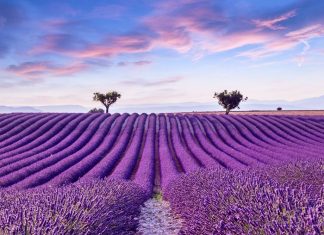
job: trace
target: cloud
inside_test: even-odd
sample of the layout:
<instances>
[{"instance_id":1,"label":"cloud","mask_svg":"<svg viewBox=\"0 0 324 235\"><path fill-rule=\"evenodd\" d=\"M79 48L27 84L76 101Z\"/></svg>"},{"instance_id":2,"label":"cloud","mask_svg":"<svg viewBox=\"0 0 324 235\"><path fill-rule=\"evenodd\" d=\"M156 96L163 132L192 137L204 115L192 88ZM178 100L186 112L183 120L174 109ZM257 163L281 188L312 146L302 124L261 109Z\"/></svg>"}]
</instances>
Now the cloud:
<instances>
[{"instance_id":1,"label":"cloud","mask_svg":"<svg viewBox=\"0 0 324 235\"><path fill-rule=\"evenodd\" d=\"M52 34L48 34L41 36L40 35L40 39L41 43L37 44L29 53L33 54L52 53L60 53L64 54L69 53L73 53L73 51L76 51L84 49L87 45L87 43L74 35L66 33L54 33Z\"/></svg>"},{"instance_id":2,"label":"cloud","mask_svg":"<svg viewBox=\"0 0 324 235\"><path fill-rule=\"evenodd\" d=\"M259 48L243 52L238 55L251 58L258 58L271 55L285 51L293 48L299 44L307 41L314 38L324 36L324 26L319 24L315 24L317 25L312 25L293 31L287 33L281 37L275 37L270 41Z\"/></svg>"},{"instance_id":3,"label":"cloud","mask_svg":"<svg viewBox=\"0 0 324 235\"><path fill-rule=\"evenodd\" d=\"M284 4L282 8L274 9L267 11L266 6L263 10L261 5L257 7L258 11L253 11L242 10L238 8L239 4L232 4L230 8L225 2L199 1L188 1L184 0L179 2L169 1L165 1L156 12L145 19L144 23L159 35L159 40L155 45L159 45L160 40L163 46L175 49L183 53L187 52L192 53L195 59L199 59L206 55L216 53L222 52L249 46L253 48L239 54L251 58L258 58L291 49L301 42L316 37L323 36L323 28L322 24L313 23L323 18L314 7L305 2L301 3L296 3ZM267 15L267 19L255 18L256 14L263 15ZM321 6L319 2L312 1L313 4ZM317 16L312 15L313 10ZM282 14L278 14L278 12L286 12Z\"/></svg>"},{"instance_id":4,"label":"cloud","mask_svg":"<svg viewBox=\"0 0 324 235\"><path fill-rule=\"evenodd\" d=\"M185 27L177 24L176 19L171 17L165 16L154 16L148 18L144 21L144 25L151 31L156 35L151 42L152 46L156 47L173 49L177 51L182 53L186 52L191 49L192 43L191 38L189 33ZM171 24L168 22L174 22Z\"/></svg>"},{"instance_id":5,"label":"cloud","mask_svg":"<svg viewBox=\"0 0 324 235\"><path fill-rule=\"evenodd\" d=\"M310 38L322 36L324 33L324 26L321 24L317 24L313 25L310 25L306 27L304 27L294 31L292 31L286 34L286 36L292 38L296 39L303 40Z\"/></svg>"},{"instance_id":6,"label":"cloud","mask_svg":"<svg viewBox=\"0 0 324 235\"><path fill-rule=\"evenodd\" d=\"M148 87L153 86L158 86L171 84L176 83L184 79L184 77L180 76L173 76L175 77L170 77L153 81L144 80L142 79L130 80L122 81L121 83L125 85L131 85Z\"/></svg>"},{"instance_id":7,"label":"cloud","mask_svg":"<svg viewBox=\"0 0 324 235\"><path fill-rule=\"evenodd\" d=\"M324 18L319 16L319 10L314 17L311 13L315 8L306 4L293 2L278 4L276 8L270 8L268 4L252 6L256 11L249 10L238 3L230 4L226 1L186 0L175 1L167 0L162 2L146 4L146 13L141 12L141 17L134 17L134 22L122 22L123 29L110 29L110 16L116 17L121 14L129 13L130 9L120 5L105 5L89 8L89 13L75 21L75 17L68 17L61 15L57 18L45 20L45 27L34 47L28 51L31 55L38 56L59 55L75 61L97 61L110 60L120 55L126 55L153 52L163 49L173 50L179 53L186 54L196 60L207 55L237 49L244 50L238 55L253 58L257 58L281 52L292 48L302 41L323 35L318 26L322 27L320 23L313 23ZM145 64L122 61L117 66L138 65L145 65ZM6 45L0 42L0 53L7 53ZM127 20L131 14L117 20ZM118 13L113 16L114 10ZM318 2L312 1L315 5Z\"/></svg>"},{"instance_id":8,"label":"cloud","mask_svg":"<svg viewBox=\"0 0 324 235\"><path fill-rule=\"evenodd\" d=\"M299 67L301 67L304 63L306 58L306 54L309 50L311 47L307 41L303 40L301 41L304 45L304 47L301 53L295 58Z\"/></svg>"},{"instance_id":9,"label":"cloud","mask_svg":"<svg viewBox=\"0 0 324 235\"><path fill-rule=\"evenodd\" d=\"M272 34L266 31L262 31L254 27L249 20L238 19L234 16L228 15L226 11L222 8L221 4L209 1L188 1L172 2L168 1L163 3L161 9L157 10L155 14L150 15L143 20L144 24L158 35L152 44L156 47L161 47L174 49L181 53L188 53L192 55L194 60L200 59L206 55L235 49L249 45L258 45L267 43L271 39Z\"/></svg>"},{"instance_id":10,"label":"cloud","mask_svg":"<svg viewBox=\"0 0 324 235\"><path fill-rule=\"evenodd\" d=\"M210 41L211 37L215 33L220 33L222 29L228 23L228 19L220 9L216 8L211 2L205 1L182 1L176 2L170 1L166 1L157 5L157 9L155 13L143 19L143 24L149 29L157 35L157 37L153 43L155 47L161 47L173 49L181 53L185 53L191 50L195 45L195 38L199 38L199 43L203 43L205 41Z\"/></svg>"},{"instance_id":11,"label":"cloud","mask_svg":"<svg viewBox=\"0 0 324 235\"><path fill-rule=\"evenodd\" d=\"M59 53L68 56L78 58L96 58L117 56L118 55L128 53L136 53L148 51L152 48L152 42L151 44L152 37L148 35L137 33L131 33L127 34L108 37L100 42L98 43L90 43L78 38L73 35L69 34L50 34L42 36L43 43L39 45L32 49L31 53L35 54L50 53Z\"/></svg>"},{"instance_id":12,"label":"cloud","mask_svg":"<svg viewBox=\"0 0 324 235\"><path fill-rule=\"evenodd\" d=\"M278 23L289 19L295 16L296 16L296 10L292 10L278 17L271 19L267 20L263 20L255 19L257 20L252 20L252 23L256 25L259 28L266 28L274 30L279 30L286 29L286 27L278 25Z\"/></svg>"},{"instance_id":13,"label":"cloud","mask_svg":"<svg viewBox=\"0 0 324 235\"><path fill-rule=\"evenodd\" d=\"M122 67L131 65L138 66L144 66L148 65L152 63L152 61L144 60L139 60L141 61L129 62L122 61L117 64L117 66Z\"/></svg>"},{"instance_id":14,"label":"cloud","mask_svg":"<svg viewBox=\"0 0 324 235\"><path fill-rule=\"evenodd\" d=\"M25 62L18 65L12 65L8 66L6 70L11 73L17 76L24 78L30 79L35 78L39 78L45 76L57 76L70 75L83 71L87 69L87 65L83 64L73 64L65 66L59 65L55 65L50 62L46 61L40 61L34 62L36 61L32 62Z\"/></svg>"},{"instance_id":15,"label":"cloud","mask_svg":"<svg viewBox=\"0 0 324 235\"><path fill-rule=\"evenodd\" d=\"M213 42L212 43L207 41L204 43L203 48L215 53L216 52L221 52L230 50L248 45L250 45L263 44L267 42L271 36L269 34L260 32L259 31L251 30L252 31L248 31L237 33L233 33L229 35L224 35L219 37L215 37Z\"/></svg>"},{"instance_id":16,"label":"cloud","mask_svg":"<svg viewBox=\"0 0 324 235\"><path fill-rule=\"evenodd\" d=\"M79 29L81 27L85 24L86 24L86 21L81 19L76 20L74 19L56 18L52 19L48 19L41 23L41 28L42 28L47 31L63 32L66 31L71 33L71 30Z\"/></svg>"},{"instance_id":17,"label":"cloud","mask_svg":"<svg viewBox=\"0 0 324 235\"><path fill-rule=\"evenodd\" d=\"M156 48L166 48L175 50L181 53L188 52L192 47L192 31L199 32L208 31L221 21L224 25L224 19L220 14L216 14L208 5L198 8L185 8L175 14L170 14L166 11L151 15L142 19L132 31L128 33L117 35L112 34L97 42L88 42L67 33L63 34L50 34L42 36L40 42L32 51L38 53L60 53L70 57L83 58L89 58L110 57L117 56L121 54L131 54L151 51ZM60 27L70 23L63 20L55 20L46 24Z\"/></svg>"}]
</instances>

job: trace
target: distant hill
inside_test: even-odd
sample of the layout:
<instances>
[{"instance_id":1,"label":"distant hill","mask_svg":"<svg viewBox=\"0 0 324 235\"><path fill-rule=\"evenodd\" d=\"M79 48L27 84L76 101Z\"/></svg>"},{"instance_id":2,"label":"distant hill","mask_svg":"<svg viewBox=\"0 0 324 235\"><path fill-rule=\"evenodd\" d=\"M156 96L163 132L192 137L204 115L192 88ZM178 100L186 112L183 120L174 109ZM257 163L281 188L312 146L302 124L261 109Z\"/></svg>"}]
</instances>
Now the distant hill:
<instances>
[{"instance_id":1,"label":"distant hill","mask_svg":"<svg viewBox=\"0 0 324 235\"><path fill-rule=\"evenodd\" d=\"M122 113L126 112L131 113L137 112L138 113L152 113L175 112L188 112L219 111L223 110L217 103L215 99L214 102L208 102L204 103L200 102L188 102L178 103L134 105L120 105L116 104L111 106L111 111ZM245 102L240 105L242 111L251 110L276 110L277 107L281 107L285 110L324 110L324 95L319 97L316 97L293 101L277 100L254 100L252 99ZM86 107L79 105L50 105L46 106L24 106L18 107L4 106L0 106L0 113L23 112L55 112L78 113L83 113L88 112L91 108Z\"/></svg>"},{"instance_id":2,"label":"distant hill","mask_svg":"<svg viewBox=\"0 0 324 235\"><path fill-rule=\"evenodd\" d=\"M195 102L176 103L162 104L140 105L131 105L125 106L115 105L110 109L114 112L121 112L119 113L128 112L130 113L135 112L141 113L144 112L148 113L165 112L189 112L196 111L194 112L211 111L219 111L223 110L216 101L203 103ZM317 97L299 100L294 101L278 100L254 100L252 99L242 103L240 107L242 111L251 110L276 110L277 107L281 107L285 110L324 110L324 96L319 96L321 97Z\"/></svg>"},{"instance_id":3,"label":"distant hill","mask_svg":"<svg viewBox=\"0 0 324 235\"><path fill-rule=\"evenodd\" d=\"M42 112L42 110L34 108L34 107L25 106L21 107L2 106L0 106L0 113L6 113L23 112Z\"/></svg>"},{"instance_id":4,"label":"distant hill","mask_svg":"<svg viewBox=\"0 0 324 235\"><path fill-rule=\"evenodd\" d=\"M281 107L285 110L323 110L324 108L324 96L319 96L321 97L317 97L304 99L293 101L278 100L276 101L262 101L252 100L245 103L242 103L242 109L247 110L272 110L278 108L276 107Z\"/></svg>"},{"instance_id":5,"label":"distant hill","mask_svg":"<svg viewBox=\"0 0 324 235\"><path fill-rule=\"evenodd\" d=\"M39 109L43 112L58 112L75 113L84 113L89 111L90 109L80 105L52 105L48 106L37 106L33 108Z\"/></svg>"},{"instance_id":6,"label":"distant hill","mask_svg":"<svg viewBox=\"0 0 324 235\"><path fill-rule=\"evenodd\" d=\"M298 100L290 103L296 106L305 108L310 109L324 109L324 96L319 96L321 97L307 98L309 99Z\"/></svg>"},{"instance_id":7,"label":"distant hill","mask_svg":"<svg viewBox=\"0 0 324 235\"><path fill-rule=\"evenodd\" d=\"M84 113L89 111L89 109L85 107L78 105L50 105L48 106L24 106L20 107L4 106L0 106L0 113L5 113L24 112L57 112L76 113Z\"/></svg>"}]
</instances>

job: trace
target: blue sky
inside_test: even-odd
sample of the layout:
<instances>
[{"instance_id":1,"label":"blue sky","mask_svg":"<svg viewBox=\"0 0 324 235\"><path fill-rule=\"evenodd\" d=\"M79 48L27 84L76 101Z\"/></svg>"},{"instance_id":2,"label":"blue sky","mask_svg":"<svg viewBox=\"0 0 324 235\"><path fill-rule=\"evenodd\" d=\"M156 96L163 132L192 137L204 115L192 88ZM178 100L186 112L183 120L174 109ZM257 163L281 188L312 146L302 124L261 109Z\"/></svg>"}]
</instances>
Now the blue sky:
<instances>
[{"instance_id":1,"label":"blue sky","mask_svg":"<svg viewBox=\"0 0 324 235\"><path fill-rule=\"evenodd\" d=\"M154 104L192 102L211 102L214 91L237 89L250 98L262 100L281 99L292 100L324 95L324 37L324 0L294 0L278 1L240 0L208 1L204 0L154 1L145 0L111 1L72 0L62 1L26 0L0 0L0 105L28 105L77 104L87 106L95 106L92 100L92 93L98 91L118 90L122 95L120 105Z\"/></svg>"}]
</instances>

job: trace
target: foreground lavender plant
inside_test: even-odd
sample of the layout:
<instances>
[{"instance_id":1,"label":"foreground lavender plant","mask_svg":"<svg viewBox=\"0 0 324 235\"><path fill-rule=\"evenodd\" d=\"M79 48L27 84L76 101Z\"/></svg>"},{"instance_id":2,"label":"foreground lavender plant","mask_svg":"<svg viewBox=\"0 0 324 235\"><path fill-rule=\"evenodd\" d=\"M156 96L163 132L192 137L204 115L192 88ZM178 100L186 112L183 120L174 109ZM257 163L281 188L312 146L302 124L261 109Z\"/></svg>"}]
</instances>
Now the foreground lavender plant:
<instances>
[{"instance_id":1,"label":"foreground lavender plant","mask_svg":"<svg viewBox=\"0 0 324 235\"><path fill-rule=\"evenodd\" d=\"M129 182L110 180L102 180L100 181L82 182L59 188L45 187L37 189L32 189L24 191L0 190L0 234L3 235L24 235L31 234L35 235L80 234L134 234L136 230L137 224L136 218L140 212L140 205L147 200L147 194L140 188Z\"/></svg>"},{"instance_id":2,"label":"foreground lavender plant","mask_svg":"<svg viewBox=\"0 0 324 235\"><path fill-rule=\"evenodd\" d=\"M195 173L184 175L172 182L166 189L164 193L165 198L170 202L172 208L185 220L181 234L324 234L324 166L323 161L309 163L293 163L277 168L273 167L248 171L228 171L223 169L201 170Z\"/></svg>"}]
</instances>

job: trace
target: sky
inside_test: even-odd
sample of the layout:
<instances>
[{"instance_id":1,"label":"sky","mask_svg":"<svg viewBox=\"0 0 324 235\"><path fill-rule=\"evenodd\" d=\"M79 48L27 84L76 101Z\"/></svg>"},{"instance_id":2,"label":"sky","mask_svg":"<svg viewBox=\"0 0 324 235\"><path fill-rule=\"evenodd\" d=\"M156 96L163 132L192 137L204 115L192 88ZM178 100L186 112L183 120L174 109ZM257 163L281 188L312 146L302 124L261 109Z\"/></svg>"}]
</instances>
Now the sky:
<instances>
[{"instance_id":1,"label":"sky","mask_svg":"<svg viewBox=\"0 0 324 235\"><path fill-rule=\"evenodd\" d=\"M122 94L122 98L117 102L121 105L134 105L194 102L213 102L213 93L224 90L239 90L251 99L264 100L294 100L324 95L324 0L274 0L270 1L250 0L224 0L220 1L194 0L166 0L162 1L142 0L115 1L91 0L61 0L56 1L36 0L0 0L0 105L22 106L75 104L90 107L98 106L92 99L93 93L115 90Z\"/></svg>"}]
</instances>

